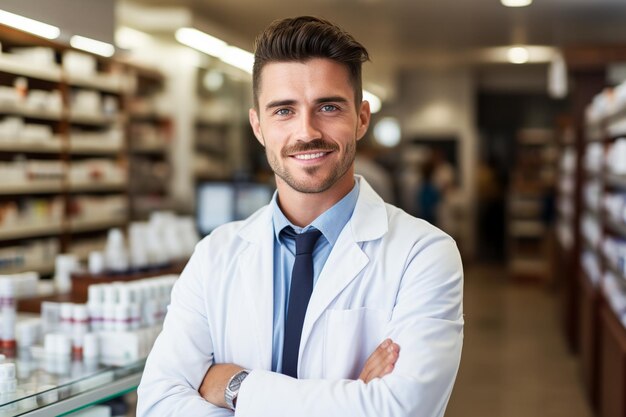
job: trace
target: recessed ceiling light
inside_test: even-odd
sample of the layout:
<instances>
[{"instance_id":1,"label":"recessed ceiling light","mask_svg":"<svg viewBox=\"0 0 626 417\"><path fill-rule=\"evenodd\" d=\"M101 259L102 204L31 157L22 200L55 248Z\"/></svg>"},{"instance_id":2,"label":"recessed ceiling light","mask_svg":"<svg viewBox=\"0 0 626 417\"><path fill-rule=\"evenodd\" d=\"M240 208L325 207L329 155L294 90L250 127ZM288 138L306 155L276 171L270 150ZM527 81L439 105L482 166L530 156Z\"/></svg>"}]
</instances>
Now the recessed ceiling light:
<instances>
[{"instance_id":1,"label":"recessed ceiling light","mask_svg":"<svg viewBox=\"0 0 626 417\"><path fill-rule=\"evenodd\" d=\"M72 47L96 54L102 56L106 57L110 57L114 55L115 51L115 47L111 44L90 38L77 35L73 35L70 39L70 44Z\"/></svg>"},{"instance_id":2,"label":"recessed ceiling light","mask_svg":"<svg viewBox=\"0 0 626 417\"><path fill-rule=\"evenodd\" d=\"M532 2L532 0L501 0L502 5L506 6L507 7L522 7L529 6Z\"/></svg>"},{"instance_id":3,"label":"recessed ceiling light","mask_svg":"<svg viewBox=\"0 0 626 417\"><path fill-rule=\"evenodd\" d=\"M29 18L2 10L0 10L0 23L24 31L31 33L35 35L49 39L55 39L59 37L60 33L60 28Z\"/></svg>"},{"instance_id":4,"label":"recessed ceiling light","mask_svg":"<svg viewBox=\"0 0 626 417\"><path fill-rule=\"evenodd\" d=\"M367 90L363 90L363 100L365 100L369 102L370 106L370 112L372 113L376 113L381 110L382 104L381 99L376 95Z\"/></svg>"},{"instance_id":5,"label":"recessed ceiling light","mask_svg":"<svg viewBox=\"0 0 626 417\"><path fill-rule=\"evenodd\" d=\"M400 125L397 119L390 117L385 117L380 120L374 127L374 136L376 141L380 144L386 147L392 147L396 146L400 143L401 139L401 130Z\"/></svg>"},{"instance_id":6,"label":"recessed ceiling light","mask_svg":"<svg viewBox=\"0 0 626 417\"><path fill-rule=\"evenodd\" d=\"M507 55L509 62L516 64L523 64L529 62L529 53L527 49L523 47L513 47L508 50Z\"/></svg>"}]
</instances>

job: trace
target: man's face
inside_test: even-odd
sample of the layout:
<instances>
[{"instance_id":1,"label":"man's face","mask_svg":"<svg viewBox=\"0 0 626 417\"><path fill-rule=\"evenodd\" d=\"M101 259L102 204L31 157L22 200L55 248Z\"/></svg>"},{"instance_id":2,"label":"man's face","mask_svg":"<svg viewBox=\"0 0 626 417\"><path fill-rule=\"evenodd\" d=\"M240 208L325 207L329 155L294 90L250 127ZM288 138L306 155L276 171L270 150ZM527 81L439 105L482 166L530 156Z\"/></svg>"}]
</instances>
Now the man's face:
<instances>
[{"instance_id":1,"label":"man's face","mask_svg":"<svg viewBox=\"0 0 626 417\"><path fill-rule=\"evenodd\" d=\"M294 190L304 193L319 193L331 189L334 185L352 180L352 170L357 141L361 139L367 130L370 118L369 103L363 102L356 110L353 89L350 82L347 67L328 59L315 58L302 62L279 62L269 63L262 69L258 101L258 110L250 109L250 122L257 138L265 148L268 161L277 178L277 182L282 181Z\"/></svg>"}]
</instances>

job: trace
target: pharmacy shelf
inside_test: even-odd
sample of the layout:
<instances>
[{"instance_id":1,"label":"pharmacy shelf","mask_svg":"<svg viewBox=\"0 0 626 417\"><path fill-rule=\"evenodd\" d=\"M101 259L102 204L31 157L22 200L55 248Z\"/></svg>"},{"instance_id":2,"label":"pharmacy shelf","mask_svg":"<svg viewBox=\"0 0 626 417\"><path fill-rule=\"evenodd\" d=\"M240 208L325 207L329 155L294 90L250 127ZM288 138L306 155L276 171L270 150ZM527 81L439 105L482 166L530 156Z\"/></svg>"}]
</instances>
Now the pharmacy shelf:
<instances>
[{"instance_id":1,"label":"pharmacy shelf","mask_svg":"<svg viewBox=\"0 0 626 417\"><path fill-rule=\"evenodd\" d=\"M19 239L52 235L61 233L62 230L61 223L54 223L42 224L34 224L20 225L0 228L0 241L3 241Z\"/></svg>"},{"instance_id":2,"label":"pharmacy shelf","mask_svg":"<svg viewBox=\"0 0 626 417\"><path fill-rule=\"evenodd\" d=\"M102 144L95 140L87 142L78 141L74 141L70 140L69 152L74 154L91 155L104 155L117 154L123 150L123 145L120 143L106 143L106 141L102 141Z\"/></svg>"},{"instance_id":3,"label":"pharmacy shelf","mask_svg":"<svg viewBox=\"0 0 626 417\"><path fill-rule=\"evenodd\" d=\"M18 57L11 57L10 54L0 54L0 71L22 76L53 82L61 82L61 67L57 65L46 67L42 67L23 60Z\"/></svg>"},{"instance_id":4,"label":"pharmacy shelf","mask_svg":"<svg viewBox=\"0 0 626 417\"><path fill-rule=\"evenodd\" d=\"M50 180L46 181L15 182L10 184L0 184L0 195L18 195L39 194L58 193L62 191L63 185L62 180Z\"/></svg>"},{"instance_id":5,"label":"pharmacy shelf","mask_svg":"<svg viewBox=\"0 0 626 417\"><path fill-rule=\"evenodd\" d=\"M0 113L28 118L41 120L60 121L63 117L63 112L60 110L56 111L52 111L39 109L32 109L17 105L13 105L6 103L0 104Z\"/></svg>"},{"instance_id":6,"label":"pharmacy shelf","mask_svg":"<svg viewBox=\"0 0 626 417\"><path fill-rule=\"evenodd\" d=\"M620 175L608 173L605 176L605 182L607 185L619 188L625 188L626 190L626 175Z\"/></svg>"},{"instance_id":7,"label":"pharmacy shelf","mask_svg":"<svg viewBox=\"0 0 626 417\"><path fill-rule=\"evenodd\" d=\"M615 263L605 255L603 253L603 258L604 266L608 269L614 274L618 277L620 277L626 284L626 275L623 271L619 269Z\"/></svg>"},{"instance_id":8,"label":"pharmacy shelf","mask_svg":"<svg viewBox=\"0 0 626 417\"><path fill-rule=\"evenodd\" d=\"M161 145L154 145L150 146L135 146L131 148L131 152L135 154L158 155L164 154L167 150L165 146Z\"/></svg>"},{"instance_id":9,"label":"pharmacy shelf","mask_svg":"<svg viewBox=\"0 0 626 417\"><path fill-rule=\"evenodd\" d=\"M609 218L606 219L606 224L611 231L619 235L623 238L626 238L626 224L622 222L617 222Z\"/></svg>"},{"instance_id":10,"label":"pharmacy shelf","mask_svg":"<svg viewBox=\"0 0 626 417\"><path fill-rule=\"evenodd\" d=\"M32 153L51 154L60 153L63 147L63 143L59 136L57 134L48 140L36 141L22 141L18 140L10 141L0 141L0 152L17 152Z\"/></svg>"},{"instance_id":11,"label":"pharmacy shelf","mask_svg":"<svg viewBox=\"0 0 626 417\"><path fill-rule=\"evenodd\" d=\"M21 266L17 267L5 268L0 268L0 274L13 274L25 272L36 272L42 275L51 275L55 270L55 266L54 262L46 262L48 263L25 264Z\"/></svg>"},{"instance_id":12,"label":"pharmacy shelf","mask_svg":"<svg viewBox=\"0 0 626 417\"><path fill-rule=\"evenodd\" d=\"M93 192L114 191L124 191L127 186L127 181L114 181L106 182L108 181L98 182L93 182L82 182L70 183L69 188L69 192L88 192L95 191Z\"/></svg>"},{"instance_id":13,"label":"pharmacy shelf","mask_svg":"<svg viewBox=\"0 0 626 417\"><path fill-rule=\"evenodd\" d=\"M113 218L104 218L102 219L92 219L70 220L69 224L69 228L71 232L84 232L102 230L115 227L122 227L127 223L127 219Z\"/></svg>"},{"instance_id":14,"label":"pharmacy shelf","mask_svg":"<svg viewBox=\"0 0 626 417\"><path fill-rule=\"evenodd\" d=\"M128 82L122 75L116 74L95 74L87 76L75 74L68 74L67 78L67 82L70 86L88 88L107 93L120 94L124 93L128 88Z\"/></svg>"},{"instance_id":15,"label":"pharmacy shelf","mask_svg":"<svg viewBox=\"0 0 626 417\"><path fill-rule=\"evenodd\" d=\"M101 115L80 114L74 113L70 114L69 121L74 124L91 125L98 126L110 125L118 121L118 118L114 116L113 117L109 116Z\"/></svg>"}]
</instances>

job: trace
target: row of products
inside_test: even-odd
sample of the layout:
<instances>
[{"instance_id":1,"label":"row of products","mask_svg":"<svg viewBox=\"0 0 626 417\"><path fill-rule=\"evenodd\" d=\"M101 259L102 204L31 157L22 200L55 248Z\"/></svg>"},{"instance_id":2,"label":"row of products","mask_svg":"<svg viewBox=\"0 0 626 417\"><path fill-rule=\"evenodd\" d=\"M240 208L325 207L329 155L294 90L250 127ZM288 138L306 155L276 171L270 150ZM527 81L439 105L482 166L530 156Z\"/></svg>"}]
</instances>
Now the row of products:
<instances>
[{"instance_id":1,"label":"row of products","mask_svg":"<svg viewBox=\"0 0 626 417\"><path fill-rule=\"evenodd\" d=\"M626 279L626 240L622 238L608 236L602 241L602 249L606 259L611 263L612 267Z\"/></svg>"},{"instance_id":2,"label":"row of products","mask_svg":"<svg viewBox=\"0 0 626 417\"><path fill-rule=\"evenodd\" d=\"M52 198L27 198L10 201L0 202L0 233L4 230L12 230L17 229L43 226L48 227L56 225L60 227L63 218L65 205L63 197L57 196Z\"/></svg>"},{"instance_id":3,"label":"row of products","mask_svg":"<svg viewBox=\"0 0 626 417\"><path fill-rule=\"evenodd\" d=\"M134 222L129 225L127 237L119 228L110 229L104 247L100 250L91 251L88 255L87 270L90 275L99 275L105 273L126 273L162 267L170 263L188 259L193 251L199 239L193 219L185 216L177 216L170 212L153 212L148 222ZM71 274L84 271L77 254L61 254L56 257L55 266L55 285L60 292L67 292L71 290Z\"/></svg>"},{"instance_id":4,"label":"row of products","mask_svg":"<svg viewBox=\"0 0 626 417\"><path fill-rule=\"evenodd\" d=\"M602 236L602 230L597 216L593 215L586 211L581 217L581 233L585 240L591 247L595 248L599 247Z\"/></svg>"},{"instance_id":5,"label":"row of products","mask_svg":"<svg viewBox=\"0 0 626 417\"><path fill-rule=\"evenodd\" d=\"M605 158L604 148L602 144L598 142L588 143L584 155L583 165L585 170L590 173L599 174L601 173L604 165L604 156Z\"/></svg>"},{"instance_id":6,"label":"row of products","mask_svg":"<svg viewBox=\"0 0 626 417\"><path fill-rule=\"evenodd\" d=\"M610 173L617 175L626 175L626 138L619 138L612 143L609 147L607 153L607 168Z\"/></svg>"},{"instance_id":7,"label":"row of products","mask_svg":"<svg viewBox=\"0 0 626 417\"><path fill-rule=\"evenodd\" d=\"M63 101L61 92L57 89L48 90L36 89L29 89L28 80L24 76L15 78L12 86L0 86L0 107L14 109L19 111L32 112L39 112L53 116L60 117L63 109Z\"/></svg>"},{"instance_id":8,"label":"row of products","mask_svg":"<svg viewBox=\"0 0 626 417\"><path fill-rule=\"evenodd\" d=\"M70 149L80 147L81 145L86 146L96 146L105 147L109 149L119 149L123 146L124 138L124 134L121 128L113 127L106 130L97 132L89 131L84 131L77 129L72 130L69 137Z\"/></svg>"},{"instance_id":9,"label":"row of products","mask_svg":"<svg viewBox=\"0 0 626 417\"><path fill-rule=\"evenodd\" d=\"M86 304L44 302L42 305L41 330L44 336L44 350L47 355L59 355L80 357L108 365L118 365L143 358L147 355L164 319L170 299L170 293L178 276L172 275L134 281L116 282L109 284L94 284L89 287L88 300Z\"/></svg>"},{"instance_id":10,"label":"row of products","mask_svg":"<svg viewBox=\"0 0 626 417\"><path fill-rule=\"evenodd\" d=\"M598 212L600 208L600 204L602 200L603 190L603 186L600 180L596 179L585 181L582 188L583 200L587 208L593 211Z\"/></svg>"},{"instance_id":11,"label":"row of products","mask_svg":"<svg viewBox=\"0 0 626 417\"><path fill-rule=\"evenodd\" d=\"M34 183L38 181L60 180L64 179L66 170L70 184L87 184L97 182L122 183L126 178L125 168L119 163L113 160L101 158L86 159L74 161L68 165L61 161L53 161L30 159L19 156L10 162L0 162L0 183L14 185L18 183Z\"/></svg>"},{"instance_id":12,"label":"row of products","mask_svg":"<svg viewBox=\"0 0 626 417\"><path fill-rule=\"evenodd\" d=\"M40 266L53 265L56 257L60 252L59 240L55 237L50 239L43 239L27 242L19 245L0 248L0 274L10 271L21 270L28 270L31 268Z\"/></svg>"},{"instance_id":13,"label":"row of products","mask_svg":"<svg viewBox=\"0 0 626 417\"><path fill-rule=\"evenodd\" d=\"M36 143L55 144L60 147L60 138L54 132L50 125L35 123L26 123L22 117L6 117L0 121L0 142L5 142L13 144L20 143Z\"/></svg>"},{"instance_id":14,"label":"row of products","mask_svg":"<svg viewBox=\"0 0 626 417\"><path fill-rule=\"evenodd\" d=\"M17 47L11 48L10 53L2 53L3 57L17 61L30 64L34 67L46 69L57 69L56 52L53 48L38 46L36 47ZM95 56L72 50L65 50L61 56L61 64L64 71L69 75L83 77L93 77L100 74L98 70L98 63ZM119 78L119 85L123 84L122 77L118 74L107 74L113 77Z\"/></svg>"},{"instance_id":15,"label":"row of products","mask_svg":"<svg viewBox=\"0 0 626 417\"><path fill-rule=\"evenodd\" d=\"M170 142L171 136L169 125L155 125L154 123L144 122L134 122L130 124L129 131L129 137L132 138L132 144L133 148L162 148Z\"/></svg>"},{"instance_id":16,"label":"row of products","mask_svg":"<svg viewBox=\"0 0 626 417\"><path fill-rule=\"evenodd\" d=\"M597 125L604 119L619 112L626 107L626 81L613 88L606 88L601 93L596 95L586 110L586 121L587 125Z\"/></svg>"},{"instance_id":17,"label":"row of products","mask_svg":"<svg viewBox=\"0 0 626 417\"><path fill-rule=\"evenodd\" d=\"M601 270L600 264L597 255L593 251L589 250L583 250L581 258L581 264L587 276L594 285L599 284L602 275Z\"/></svg>"},{"instance_id":18,"label":"row of products","mask_svg":"<svg viewBox=\"0 0 626 417\"><path fill-rule=\"evenodd\" d=\"M616 192L606 193L604 197L603 204L607 215L610 220L615 223L621 225L626 225L626 192L622 191L623 192Z\"/></svg>"},{"instance_id":19,"label":"row of products","mask_svg":"<svg viewBox=\"0 0 626 417\"><path fill-rule=\"evenodd\" d=\"M62 195L50 198L25 198L12 201L0 202L0 233L4 230L13 230L23 228L61 226L65 211L65 201ZM122 221L127 218L128 206L127 199L122 195L108 195L104 196L77 196L70 198L68 210L70 223L70 227L76 226L82 222Z\"/></svg>"},{"instance_id":20,"label":"row of products","mask_svg":"<svg viewBox=\"0 0 626 417\"><path fill-rule=\"evenodd\" d=\"M101 92L81 89L72 91L70 99L71 117L96 117L113 118L119 113L119 105L117 97L110 95L102 95Z\"/></svg>"}]
</instances>

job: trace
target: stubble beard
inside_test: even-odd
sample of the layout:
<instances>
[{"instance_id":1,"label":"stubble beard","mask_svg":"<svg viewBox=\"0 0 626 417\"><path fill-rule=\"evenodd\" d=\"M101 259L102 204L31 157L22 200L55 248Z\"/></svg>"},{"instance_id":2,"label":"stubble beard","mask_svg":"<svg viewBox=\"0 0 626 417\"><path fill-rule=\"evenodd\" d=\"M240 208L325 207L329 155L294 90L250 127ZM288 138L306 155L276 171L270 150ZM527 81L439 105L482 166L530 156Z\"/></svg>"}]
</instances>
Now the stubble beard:
<instances>
[{"instance_id":1,"label":"stubble beard","mask_svg":"<svg viewBox=\"0 0 626 417\"><path fill-rule=\"evenodd\" d=\"M275 174L285 182L288 186L296 191L309 194L325 192L338 182L348 171L354 162L356 150L356 139L347 144L344 157L334 166L329 174L319 182L314 180L300 179L296 178L285 166L281 166L279 157L266 149L266 155L270 166ZM316 166L304 168L305 173L311 178L323 167ZM338 150L335 144L312 148L310 145L304 145L316 150ZM289 158L288 154L293 150L282 149L281 154L283 159Z\"/></svg>"}]
</instances>

